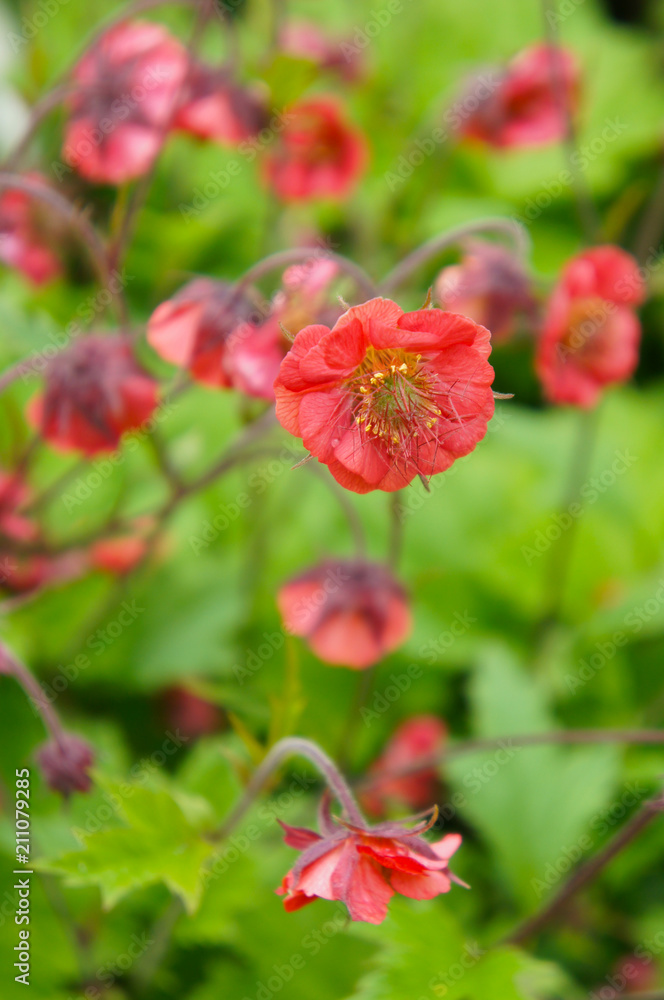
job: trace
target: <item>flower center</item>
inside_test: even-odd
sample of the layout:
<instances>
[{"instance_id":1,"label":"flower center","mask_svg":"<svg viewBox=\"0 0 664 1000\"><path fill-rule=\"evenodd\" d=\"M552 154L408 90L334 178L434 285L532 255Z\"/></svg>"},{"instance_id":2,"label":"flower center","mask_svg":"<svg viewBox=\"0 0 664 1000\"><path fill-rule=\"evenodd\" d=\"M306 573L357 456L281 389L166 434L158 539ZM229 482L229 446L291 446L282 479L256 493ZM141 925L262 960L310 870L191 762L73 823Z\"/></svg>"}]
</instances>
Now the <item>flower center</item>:
<instances>
[{"instance_id":1,"label":"flower center","mask_svg":"<svg viewBox=\"0 0 664 1000\"><path fill-rule=\"evenodd\" d=\"M357 425L363 425L366 434L382 440L390 453L404 452L409 455L413 439L420 437L432 437L430 433L442 412L435 399L440 390L436 375L421 363L421 356L398 349L378 350L370 346L365 357L347 384L348 389L353 393L352 414Z\"/></svg>"},{"instance_id":2,"label":"flower center","mask_svg":"<svg viewBox=\"0 0 664 1000\"><path fill-rule=\"evenodd\" d=\"M576 300L571 303L568 316L567 329L565 334L561 341L561 354L564 360L571 355L576 357L578 361L589 360L596 352L601 350L602 346L601 334L606 328L607 322L615 308L613 304L597 297Z\"/></svg>"}]
</instances>

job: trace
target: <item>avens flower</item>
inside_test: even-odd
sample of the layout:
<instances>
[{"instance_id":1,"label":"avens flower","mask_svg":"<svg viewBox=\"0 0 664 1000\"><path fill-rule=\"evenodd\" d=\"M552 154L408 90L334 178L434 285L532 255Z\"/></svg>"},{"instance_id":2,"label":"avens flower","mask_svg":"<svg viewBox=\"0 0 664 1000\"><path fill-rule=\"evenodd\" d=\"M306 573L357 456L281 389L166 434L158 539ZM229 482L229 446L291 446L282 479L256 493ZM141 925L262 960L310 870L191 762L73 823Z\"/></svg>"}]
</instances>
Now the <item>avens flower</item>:
<instances>
[{"instance_id":1,"label":"avens flower","mask_svg":"<svg viewBox=\"0 0 664 1000\"><path fill-rule=\"evenodd\" d=\"M68 733L63 733L58 738L54 737L37 750L36 759L46 784L53 790L68 798L73 792L88 792L92 783L88 772L92 766L94 757L91 747L81 739Z\"/></svg>"},{"instance_id":2,"label":"avens flower","mask_svg":"<svg viewBox=\"0 0 664 1000\"><path fill-rule=\"evenodd\" d=\"M435 299L444 308L452 312L462 314L488 329L494 342L505 341L511 336L521 315L533 312L534 304L530 281L521 262L507 249L495 244L479 241L469 241L461 263L443 268L435 284Z\"/></svg>"},{"instance_id":3,"label":"avens flower","mask_svg":"<svg viewBox=\"0 0 664 1000\"><path fill-rule=\"evenodd\" d=\"M361 797L368 810L375 815L382 815L391 806L406 807L416 811L435 801L440 785L436 767L429 763L416 771L415 767L419 761L430 757L443 747L447 736L447 726L434 715L418 715L405 720L394 732L382 753L372 764L368 770L369 786ZM399 771L410 770L408 774L399 775Z\"/></svg>"},{"instance_id":4,"label":"avens flower","mask_svg":"<svg viewBox=\"0 0 664 1000\"><path fill-rule=\"evenodd\" d=\"M477 109L462 122L460 129L461 134L497 148L520 148L541 146L561 141L567 134L567 116L577 108L580 85L580 74L574 55L567 50L546 45L535 45L520 52L509 64L500 82L481 100ZM476 84L470 83L467 101L472 95ZM465 107L462 99L459 106Z\"/></svg>"},{"instance_id":5,"label":"avens flower","mask_svg":"<svg viewBox=\"0 0 664 1000\"><path fill-rule=\"evenodd\" d=\"M48 210L44 205L24 191L13 189L6 189L0 193L0 261L19 271L35 285L40 286L58 277L61 272L61 264L50 246L59 241L56 224L47 214ZM34 172L24 175L31 180L44 180L39 174Z\"/></svg>"},{"instance_id":6,"label":"avens flower","mask_svg":"<svg viewBox=\"0 0 664 1000\"><path fill-rule=\"evenodd\" d=\"M364 170L367 160L367 150L364 138L358 130L348 124L337 101L327 97L317 97L292 106L285 116L285 127L275 138L267 152L264 164L264 175L278 197L285 201L303 201L322 198L344 198L350 194Z\"/></svg>"},{"instance_id":7,"label":"avens flower","mask_svg":"<svg viewBox=\"0 0 664 1000\"><path fill-rule=\"evenodd\" d=\"M322 324L307 327L298 333L275 382L277 417L285 428L302 441L311 454L327 465L338 483L360 494L374 490L395 491L409 484L416 476L425 479L448 468L456 459L471 452L485 434L495 406L491 386L495 374L487 359L491 351L489 331L467 318L435 308L405 313L389 299L375 298L344 313L331 330Z\"/></svg>"},{"instance_id":8,"label":"avens flower","mask_svg":"<svg viewBox=\"0 0 664 1000\"><path fill-rule=\"evenodd\" d=\"M449 860L461 844L461 835L450 833L435 843L429 843L421 836L432 823L423 823L412 828L396 822L363 827L349 824L342 820L335 821L323 810L320 821L322 834L307 829L290 827L283 823L286 844L302 852L296 863L285 877L277 893L283 896L285 909L290 912L309 904L317 898L342 901L346 906L352 920L378 924L386 918L389 901L395 892L412 899L430 899L450 890L452 882L465 885L449 871Z\"/></svg>"},{"instance_id":9,"label":"avens flower","mask_svg":"<svg viewBox=\"0 0 664 1000\"><path fill-rule=\"evenodd\" d=\"M549 301L536 355L536 368L546 396L552 402L590 408L597 403L602 391L607 385L629 379L637 366L641 330L635 307L644 300L645 286L634 258L616 246L605 245L582 252L567 263Z\"/></svg>"},{"instance_id":10,"label":"avens flower","mask_svg":"<svg viewBox=\"0 0 664 1000\"><path fill-rule=\"evenodd\" d=\"M84 55L71 74L76 89L67 102L70 118L66 128L63 154L64 160L89 181L117 185L145 174L150 169L171 127L180 91L188 72L188 57L184 47L159 24L138 21L118 24L102 35Z\"/></svg>"},{"instance_id":11,"label":"avens flower","mask_svg":"<svg viewBox=\"0 0 664 1000\"><path fill-rule=\"evenodd\" d=\"M152 414L157 404L157 383L137 364L128 340L122 336L92 334L79 339L55 356L46 369L44 392L32 401L28 411L29 417L49 443L62 450L79 450L88 456L117 449L123 433L140 427Z\"/></svg>"},{"instance_id":12,"label":"avens flower","mask_svg":"<svg viewBox=\"0 0 664 1000\"><path fill-rule=\"evenodd\" d=\"M174 127L203 139L211 140L224 145L235 146L260 132L266 124L267 118L264 96L260 90L239 84L225 69L216 70L203 64L195 64L191 69L183 89L183 95L174 120Z\"/></svg>"},{"instance_id":13,"label":"avens flower","mask_svg":"<svg viewBox=\"0 0 664 1000\"><path fill-rule=\"evenodd\" d=\"M280 588L277 599L278 606L287 631L306 638L314 653L322 660L333 665L362 669L369 667L402 644L411 630L411 616L407 594L385 566L358 560L340 561L328 560L289 581Z\"/></svg>"}]
</instances>

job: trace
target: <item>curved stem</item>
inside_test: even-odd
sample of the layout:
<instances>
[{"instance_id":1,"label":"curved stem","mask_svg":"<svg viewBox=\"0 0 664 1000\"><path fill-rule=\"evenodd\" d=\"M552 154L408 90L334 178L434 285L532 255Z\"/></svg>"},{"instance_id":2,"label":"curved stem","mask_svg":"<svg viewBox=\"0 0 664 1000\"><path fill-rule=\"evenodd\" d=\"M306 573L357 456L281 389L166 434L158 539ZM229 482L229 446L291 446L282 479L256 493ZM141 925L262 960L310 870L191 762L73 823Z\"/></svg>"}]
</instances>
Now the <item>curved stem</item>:
<instances>
[{"instance_id":1,"label":"curved stem","mask_svg":"<svg viewBox=\"0 0 664 1000\"><path fill-rule=\"evenodd\" d=\"M375 297L379 293L376 284L362 268L346 257L326 249L305 247L300 247L274 253L269 255L250 268L236 283L232 300L238 297L251 284L275 270L306 261L314 261L318 259L334 261L341 270L355 280L360 290L369 298Z\"/></svg>"},{"instance_id":2,"label":"curved stem","mask_svg":"<svg viewBox=\"0 0 664 1000\"><path fill-rule=\"evenodd\" d=\"M386 292L398 287L429 260L473 235L487 233L493 233L507 237L512 241L515 253L522 259L526 257L530 248L529 236L523 226L515 220L499 217L491 217L462 225L430 239L404 258L386 277L380 285L381 292Z\"/></svg>"},{"instance_id":3,"label":"curved stem","mask_svg":"<svg viewBox=\"0 0 664 1000\"><path fill-rule=\"evenodd\" d=\"M38 128L44 119L65 99L72 89L72 85L67 83L60 83L47 93L33 106L28 127L15 148L7 157L1 169L12 171L16 169L23 155L28 148Z\"/></svg>"},{"instance_id":4,"label":"curved stem","mask_svg":"<svg viewBox=\"0 0 664 1000\"><path fill-rule=\"evenodd\" d=\"M577 868L568 880L547 904L513 931L506 939L504 943L517 944L542 930L549 922L561 916L569 900L582 888L595 878L606 865L638 836L664 809L664 792L652 799L647 801L604 848Z\"/></svg>"},{"instance_id":5,"label":"curved stem","mask_svg":"<svg viewBox=\"0 0 664 1000\"><path fill-rule=\"evenodd\" d=\"M0 675L4 673L14 677L34 704L41 717L45 727L57 743L61 745L65 734L64 729L55 710L45 696L39 684L27 666L21 661L6 647L4 643L0 642Z\"/></svg>"},{"instance_id":6,"label":"curved stem","mask_svg":"<svg viewBox=\"0 0 664 1000\"><path fill-rule=\"evenodd\" d=\"M290 756L303 756L316 766L325 779L330 790L342 806L349 821L358 826L364 828L366 824L351 790L345 779L331 759L315 743L300 737L286 737L274 745L253 774L242 797L221 826L214 835L214 839L220 839L226 836L244 816L273 773Z\"/></svg>"},{"instance_id":7,"label":"curved stem","mask_svg":"<svg viewBox=\"0 0 664 1000\"><path fill-rule=\"evenodd\" d=\"M390 533L388 555L388 564L391 569L395 570L398 565L403 544L404 524L399 511L401 495L401 491L397 491L391 494L389 503L390 525Z\"/></svg>"},{"instance_id":8,"label":"curved stem","mask_svg":"<svg viewBox=\"0 0 664 1000\"><path fill-rule=\"evenodd\" d=\"M392 769L375 776L368 776L354 783L354 787L364 789L376 783L382 782L386 779L405 777L436 766L448 760L464 754L500 749L506 746L522 748L531 746L580 744L585 745L608 744L641 745L664 745L664 730L658 729L646 730L574 729L559 731L505 736L493 738L480 738L450 743L434 753L422 756L406 766Z\"/></svg>"}]
</instances>

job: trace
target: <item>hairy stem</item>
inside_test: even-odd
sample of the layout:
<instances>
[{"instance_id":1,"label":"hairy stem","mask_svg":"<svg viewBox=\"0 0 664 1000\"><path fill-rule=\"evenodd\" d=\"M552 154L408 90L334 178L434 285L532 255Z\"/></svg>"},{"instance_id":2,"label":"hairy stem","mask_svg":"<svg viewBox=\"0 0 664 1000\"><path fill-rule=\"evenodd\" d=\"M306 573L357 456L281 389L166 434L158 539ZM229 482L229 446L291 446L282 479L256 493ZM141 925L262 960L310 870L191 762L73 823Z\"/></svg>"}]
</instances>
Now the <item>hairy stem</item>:
<instances>
[{"instance_id":1,"label":"hairy stem","mask_svg":"<svg viewBox=\"0 0 664 1000\"><path fill-rule=\"evenodd\" d=\"M57 743L62 745L65 732L57 714L45 695L36 679L27 666L21 661L8 649L4 643L0 642L0 674L4 673L14 677L33 703L41 718L46 729Z\"/></svg>"},{"instance_id":2,"label":"hairy stem","mask_svg":"<svg viewBox=\"0 0 664 1000\"><path fill-rule=\"evenodd\" d=\"M471 236L492 233L511 239L516 254L523 260L530 250L530 241L525 229L516 220L499 217L491 217L462 225L432 238L404 258L386 277L380 285L380 293L386 293L400 286L427 262Z\"/></svg>"}]
</instances>

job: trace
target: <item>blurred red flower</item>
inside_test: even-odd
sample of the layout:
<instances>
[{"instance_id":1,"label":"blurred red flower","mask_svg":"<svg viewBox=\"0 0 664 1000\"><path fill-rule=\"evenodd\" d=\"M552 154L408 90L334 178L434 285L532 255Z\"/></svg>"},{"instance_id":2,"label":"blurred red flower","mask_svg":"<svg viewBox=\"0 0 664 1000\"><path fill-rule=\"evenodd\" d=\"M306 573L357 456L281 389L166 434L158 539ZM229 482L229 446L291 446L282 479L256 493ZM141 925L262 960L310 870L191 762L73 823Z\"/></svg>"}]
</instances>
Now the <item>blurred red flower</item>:
<instances>
[{"instance_id":1,"label":"blurred red flower","mask_svg":"<svg viewBox=\"0 0 664 1000\"><path fill-rule=\"evenodd\" d=\"M116 575L123 575L131 571L143 558L147 551L147 540L139 535L123 535L110 538L104 538L92 543L90 550L90 557L91 565L95 568Z\"/></svg>"},{"instance_id":2,"label":"blurred red flower","mask_svg":"<svg viewBox=\"0 0 664 1000\"><path fill-rule=\"evenodd\" d=\"M21 508L27 504L31 497L31 492L27 484L20 475L0 470L0 534L15 541L29 541L34 539L38 530L35 524L21 513Z\"/></svg>"},{"instance_id":3,"label":"blurred red flower","mask_svg":"<svg viewBox=\"0 0 664 1000\"><path fill-rule=\"evenodd\" d=\"M61 272L60 262L48 245L54 234L44 207L28 194L19 190L7 189L0 194L0 260L24 274L33 284L40 286L56 278ZM40 174L32 172L25 175L28 179L45 181Z\"/></svg>"},{"instance_id":4,"label":"blurred red flower","mask_svg":"<svg viewBox=\"0 0 664 1000\"><path fill-rule=\"evenodd\" d=\"M173 687L164 694L164 704L169 725L187 737L194 738L217 731L221 728L222 717L218 707L182 687Z\"/></svg>"},{"instance_id":5,"label":"blurred red flower","mask_svg":"<svg viewBox=\"0 0 664 1000\"><path fill-rule=\"evenodd\" d=\"M282 51L289 55L316 63L321 69L335 72L348 82L354 82L362 75L364 68L364 60L362 50L348 42L341 42L333 40L314 23L307 21L290 21L283 26L279 34L279 44Z\"/></svg>"},{"instance_id":6,"label":"blurred red flower","mask_svg":"<svg viewBox=\"0 0 664 1000\"><path fill-rule=\"evenodd\" d=\"M290 913L318 899L341 900L347 907L352 920L378 924L386 918L389 900L395 892L412 899L430 899L449 891L453 881L465 885L449 871L449 860L461 844L461 835L449 834L431 845L420 835L430 824L424 824L410 829L396 822L381 824L363 829L340 822L336 825L329 816L321 819L322 836L314 831L282 825L285 831L285 843L303 852L294 866L287 874L276 893L284 896L284 907Z\"/></svg>"},{"instance_id":7,"label":"blurred red flower","mask_svg":"<svg viewBox=\"0 0 664 1000\"><path fill-rule=\"evenodd\" d=\"M530 281L521 262L507 249L498 245L480 241L469 241L466 252L460 264L449 266L442 270L435 284L435 297L442 307L452 312L466 316L489 330L495 342L507 340L513 334L519 315L533 311L534 303Z\"/></svg>"},{"instance_id":8,"label":"blurred red flower","mask_svg":"<svg viewBox=\"0 0 664 1000\"><path fill-rule=\"evenodd\" d=\"M296 635L305 636L315 654L326 663L358 669L367 668L398 647L407 637L411 628L411 615L406 592L385 566L361 561L339 561L327 560L288 582L279 589L277 602L286 630Z\"/></svg>"},{"instance_id":9,"label":"blurred red flower","mask_svg":"<svg viewBox=\"0 0 664 1000\"><path fill-rule=\"evenodd\" d=\"M91 748L85 741L65 732L59 737L55 737L38 749L36 759L46 784L53 790L67 797L75 791L86 792L90 789L92 782L88 772L94 761L94 756Z\"/></svg>"},{"instance_id":10,"label":"blurred red flower","mask_svg":"<svg viewBox=\"0 0 664 1000\"><path fill-rule=\"evenodd\" d=\"M367 148L363 135L347 123L337 102L333 98L321 97L305 101L291 107L285 116L285 128L276 137L266 155L264 166L265 177L279 198L285 201L301 201L319 198L344 198L351 192L364 170L367 160Z\"/></svg>"},{"instance_id":11,"label":"blurred red flower","mask_svg":"<svg viewBox=\"0 0 664 1000\"><path fill-rule=\"evenodd\" d=\"M573 54L566 50L545 45L535 45L520 52L509 64L501 80L488 96L482 99L477 109L465 119L460 130L461 134L497 148L514 147L535 147L560 141L567 133L567 116L577 109L580 86L580 72ZM467 97L472 97L472 84Z\"/></svg>"},{"instance_id":12,"label":"blurred red flower","mask_svg":"<svg viewBox=\"0 0 664 1000\"><path fill-rule=\"evenodd\" d=\"M201 138L212 140L221 144L234 146L260 132L266 123L267 118L264 100L256 90L241 85L232 79L227 70L217 70L202 64L194 64L183 88L183 97L174 119L173 126Z\"/></svg>"},{"instance_id":13,"label":"blurred red flower","mask_svg":"<svg viewBox=\"0 0 664 1000\"><path fill-rule=\"evenodd\" d=\"M151 167L171 126L179 95L188 71L188 55L180 43L158 24L137 21L118 24L102 35L84 55L71 74L77 87L67 103L71 116L66 128L63 158L90 182L120 184L145 174Z\"/></svg>"},{"instance_id":14,"label":"blurred red flower","mask_svg":"<svg viewBox=\"0 0 664 1000\"><path fill-rule=\"evenodd\" d=\"M381 755L369 768L370 784L368 789L363 795L363 802L368 810L375 815L382 815L391 804L401 807L408 807L415 811L422 809L436 799L439 783L436 767L430 765L406 775L393 777L395 773L414 766L421 760L429 757L443 746L447 736L447 728L441 720L432 715L419 715L406 720L395 731Z\"/></svg>"},{"instance_id":15,"label":"blurred red flower","mask_svg":"<svg viewBox=\"0 0 664 1000\"><path fill-rule=\"evenodd\" d=\"M116 449L124 432L139 428L152 414L157 404L157 384L136 362L129 342L123 337L92 334L75 341L52 360L46 368L44 393L31 401L28 412L30 419L50 444L62 450L79 450L89 456Z\"/></svg>"},{"instance_id":16,"label":"blurred red flower","mask_svg":"<svg viewBox=\"0 0 664 1000\"><path fill-rule=\"evenodd\" d=\"M235 293L233 284L206 278L197 278L186 284L170 299L160 304L150 318L147 330L147 340L162 358L187 370L198 382L217 387L229 387L233 384L227 361L228 339L239 323L248 319L256 310L256 306L248 296Z\"/></svg>"},{"instance_id":17,"label":"blurred red flower","mask_svg":"<svg viewBox=\"0 0 664 1000\"><path fill-rule=\"evenodd\" d=\"M596 404L603 388L609 384L629 379L637 365L641 329L634 308L644 300L645 286L634 258L616 246L607 245L586 250L568 262L550 299L537 351L536 366L546 397L552 402L590 408Z\"/></svg>"},{"instance_id":18,"label":"blurred red flower","mask_svg":"<svg viewBox=\"0 0 664 1000\"><path fill-rule=\"evenodd\" d=\"M238 326L228 341L227 365L234 385L248 395L273 401L275 397L274 384L283 359L292 345L284 331L294 335L307 325L327 317L336 316L341 312L328 301L329 288L338 271L337 264L324 258L313 259L309 262L288 268L283 276L283 287L273 298L269 316L261 323L245 323Z\"/></svg>"},{"instance_id":19,"label":"blurred red flower","mask_svg":"<svg viewBox=\"0 0 664 1000\"><path fill-rule=\"evenodd\" d=\"M307 327L298 333L275 382L277 418L290 433L302 439L306 449L328 467L338 483L360 494L373 490L396 491L417 477L429 477L448 468L456 459L471 452L485 434L495 406L491 386L495 374L487 361L491 349L489 331L464 317L431 308L405 314L396 303L379 297L346 311L331 330L321 324Z\"/></svg>"}]
</instances>

